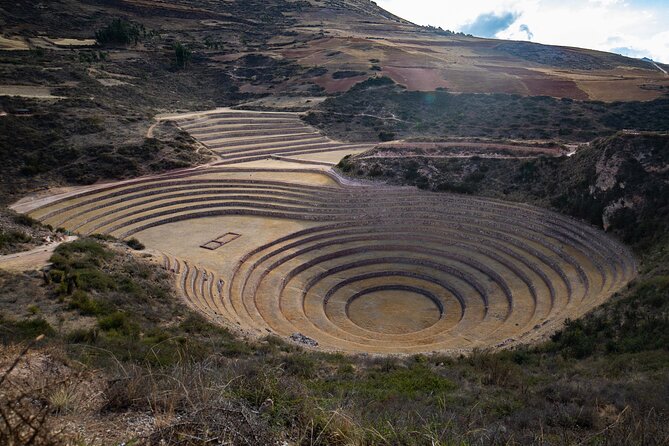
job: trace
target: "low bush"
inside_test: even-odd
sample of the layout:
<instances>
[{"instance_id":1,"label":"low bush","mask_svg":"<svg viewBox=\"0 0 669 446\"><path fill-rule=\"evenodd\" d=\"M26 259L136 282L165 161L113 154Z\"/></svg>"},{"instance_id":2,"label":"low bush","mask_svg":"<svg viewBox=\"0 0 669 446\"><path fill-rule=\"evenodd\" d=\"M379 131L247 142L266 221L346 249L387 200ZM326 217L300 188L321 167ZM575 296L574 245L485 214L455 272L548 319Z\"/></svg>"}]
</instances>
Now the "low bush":
<instances>
[{"instance_id":1,"label":"low bush","mask_svg":"<svg viewBox=\"0 0 669 446\"><path fill-rule=\"evenodd\" d=\"M18 244L23 244L28 243L32 241L32 237L28 234L22 231L16 230L12 230L4 231L0 230L0 249L12 246Z\"/></svg>"},{"instance_id":2,"label":"low bush","mask_svg":"<svg viewBox=\"0 0 669 446\"><path fill-rule=\"evenodd\" d=\"M175 63L177 67L183 69L187 68L192 58L192 51L188 47L184 45L179 42L177 42L174 46Z\"/></svg>"},{"instance_id":3,"label":"low bush","mask_svg":"<svg viewBox=\"0 0 669 446\"><path fill-rule=\"evenodd\" d=\"M95 32L96 41L100 44L105 45L119 44L120 45L135 45L139 42L141 38L145 36L146 32L143 25L132 23L120 18L115 18L107 26Z\"/></svg>"},{"instance_id":4,"label":"low bush","mask_svg":"<svg viewBox=\"0 0 669 446\"><path fill-rule=\"evenodd\" d=\"M130 238L125 242L127 246L135 250L144 250L145 248L144 244L143 244L138 240L135 238Z\"/></svg>"},{"instance_id":5,"label":"low bush","mask_svg":"<svg viewBox=\"0 0 669 446\"><path fill-rule=\"evenodd\" d=\"M332 78L335 79L342 79L354 77L362 76L366 74L367 73L363 71L343 70L341 71L337 71L332 74Z\"/></svg>"},{"instance_id":6,"label":"low bush","mask_svg":"<svg viewBox=\"0 0 669 446\"><path fill-rule=\"evenodd\" d=\"M48 337L53 337L56 333L53 327L42 317L34 317L27 319L17 320L12 318L8 318L0 314L0 336L5 344L12 342L21 342L36 339L39 335L44 335Z\"/></svg>"}]
</instances>

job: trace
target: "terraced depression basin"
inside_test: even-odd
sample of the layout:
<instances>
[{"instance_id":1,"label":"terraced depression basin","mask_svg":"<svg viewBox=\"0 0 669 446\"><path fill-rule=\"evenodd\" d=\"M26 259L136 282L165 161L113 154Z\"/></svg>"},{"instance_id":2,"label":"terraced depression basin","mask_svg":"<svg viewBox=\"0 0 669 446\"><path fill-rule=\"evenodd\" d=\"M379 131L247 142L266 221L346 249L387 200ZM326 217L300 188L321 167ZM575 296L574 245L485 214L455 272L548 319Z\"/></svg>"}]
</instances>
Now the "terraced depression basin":
<instances>
[{"instance_id":1,"label":"terraced depression basin","mask_svg":"<svg viewBox=\"0 0 669 446\"><path fill-rule=\"evenodd\" d=\"M318 342L318 348L349 352L398 353L465 350L477 347L491 347L534 340L560 327L565 318L575 318L604 301L636 275L636 261L627 249L598 230L569 218L530 206L467 196L424 192L411 188L353 184L338 177L322 160L311 166L303 159L259 160L256 147L249 160L228 165L216 164L152 177L70 191L61 195L24 200L14 207L48 224L84 234L103 233L122 238L135 237L160 254L160 261L173 272L188 304L214 321L259 338L271 333L284 337L299 333Z\"/></svg>"}]
</instances>

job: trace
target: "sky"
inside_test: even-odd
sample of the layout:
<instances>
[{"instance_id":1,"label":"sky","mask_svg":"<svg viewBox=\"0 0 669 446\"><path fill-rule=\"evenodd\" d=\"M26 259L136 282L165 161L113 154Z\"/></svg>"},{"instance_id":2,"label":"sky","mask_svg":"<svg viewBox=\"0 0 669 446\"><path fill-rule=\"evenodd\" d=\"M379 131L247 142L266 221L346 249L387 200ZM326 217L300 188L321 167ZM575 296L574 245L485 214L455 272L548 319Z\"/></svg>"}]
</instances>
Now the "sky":
<instances>
[{"instance_id":1,"label":"sky","mask_svg":"<svg viewBox=\"0 0 669 446\"><path fill-rule=\"evenodd\" d=\"M669 64L669 0L442 0L375 0L378 5L399 16L418 24L436 26L481 37L532 41L540 43L581 47L612 52L638 58L647 57L656 61Z\"/></svg>"}]
</instances>

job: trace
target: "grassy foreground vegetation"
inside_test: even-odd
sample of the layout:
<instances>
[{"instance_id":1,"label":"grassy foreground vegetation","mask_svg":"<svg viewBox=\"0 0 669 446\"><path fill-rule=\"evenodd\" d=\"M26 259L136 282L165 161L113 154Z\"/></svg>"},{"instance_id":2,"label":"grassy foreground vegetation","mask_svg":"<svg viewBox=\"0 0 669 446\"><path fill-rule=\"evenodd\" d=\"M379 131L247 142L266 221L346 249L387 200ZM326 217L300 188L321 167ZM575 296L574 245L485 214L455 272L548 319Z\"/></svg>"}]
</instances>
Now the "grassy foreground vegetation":
<instances>
[{"instance_id":1,"label":"grassy foreground vegetation","mask_svg":"<svg viewBox=\"0 0 669 446\"><path fill-rule=\"evenodd\" d=\"M602 444L662 444L669 439L667 424L669 351L666 340L669 244L663 243L649 255L640 279L586 319L571 323L546 344L499 352L476 351L468 356L419 355L410 357L350 356L311 352L274 337L249 342L191 312L176 297L170 274L120 243L87 237L59 247L52 257L53 266L45 276L0 274L2 299L0 335L7 352L43 333L47 338L19 362L32 372L31 379L12 378L0 385L3 394L16 399L3 399L0 408L5 413L21 410L24 416L47 408L42 430L53 432L67 421L93 419L104 425L120 415L149 418L147 428L140 432L118 431L104 439L108 444L132 441L137 444L202 445L215 441L232 444L352 444L419 445L427 444ZM52 386L39 386L45 379L34 358L48 358L51 367L64 370ZM67 432L49 437L54 445L75 437L82 444L97 444L84 421L83 433ZM0 421L0 438L10 438L18 429ZM33 389L32 404L24 402L16 387ZM89 401L83 388L100 388L99 396Z\"/></svg>"}]
</instances>

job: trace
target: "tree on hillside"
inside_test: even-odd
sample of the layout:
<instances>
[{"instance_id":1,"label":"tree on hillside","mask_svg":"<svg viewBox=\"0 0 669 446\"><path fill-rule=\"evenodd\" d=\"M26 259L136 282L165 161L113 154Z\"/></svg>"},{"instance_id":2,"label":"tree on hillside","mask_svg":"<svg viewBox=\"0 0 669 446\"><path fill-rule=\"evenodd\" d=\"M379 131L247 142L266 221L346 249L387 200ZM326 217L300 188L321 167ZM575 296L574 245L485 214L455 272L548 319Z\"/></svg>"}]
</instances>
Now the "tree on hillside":
<instances>
[{"instance_id":1,"label":"tree on hillside","mask_svg":"<svg viewBox=\"0 0 669 446\"><path fill-rule=\"evenodd\" d=\"M120 18L116 18L109 24L105 27L95 32L96 41L102 45L111 45L115 44L122 45L136 45L139 41L146 33L143 25L137 25Z\"/></svg>"},{"instance_id":2,"label":"tree on hillside","mask_svg":"<svg viewBox=\"0 0 669 446\"><path fill-rule=\"evenodd\" d=\"M179 68L187 68L188 64L192 57L192 53L190 49L183 45L178 41L174 46L176 66Z\"/></svg>"}]
</instances>

